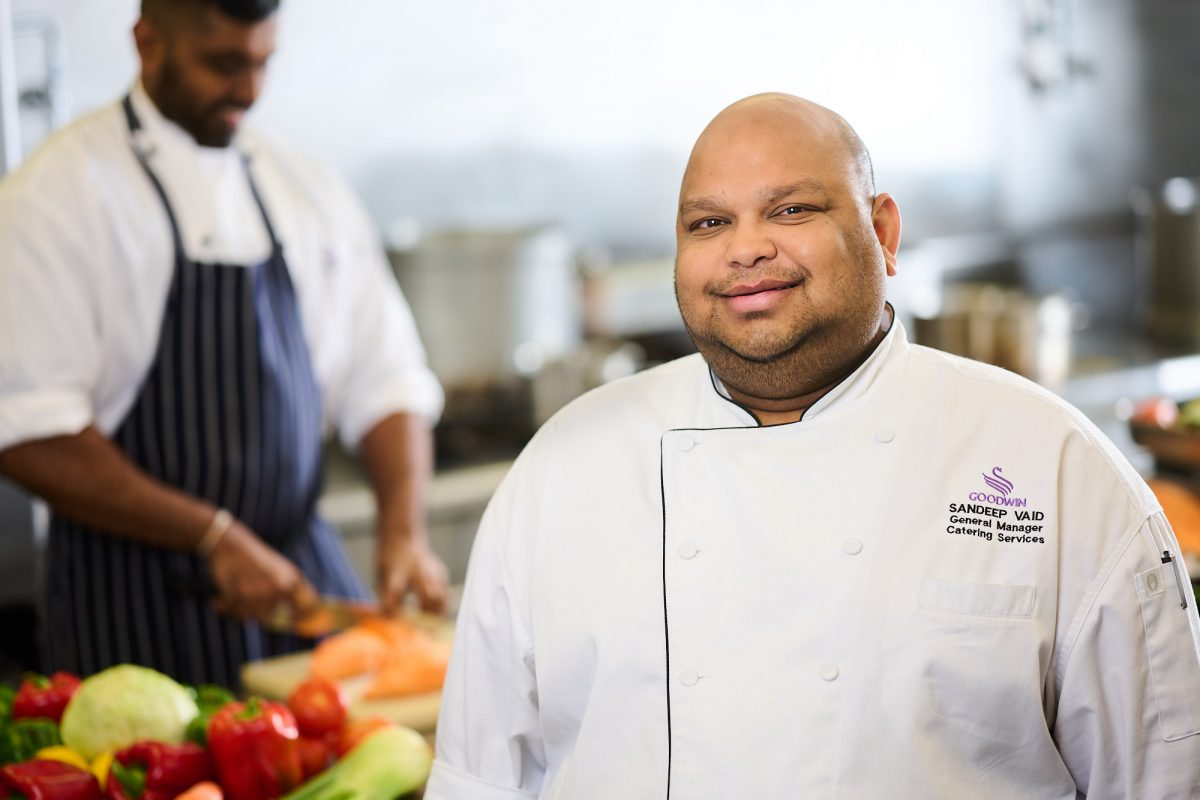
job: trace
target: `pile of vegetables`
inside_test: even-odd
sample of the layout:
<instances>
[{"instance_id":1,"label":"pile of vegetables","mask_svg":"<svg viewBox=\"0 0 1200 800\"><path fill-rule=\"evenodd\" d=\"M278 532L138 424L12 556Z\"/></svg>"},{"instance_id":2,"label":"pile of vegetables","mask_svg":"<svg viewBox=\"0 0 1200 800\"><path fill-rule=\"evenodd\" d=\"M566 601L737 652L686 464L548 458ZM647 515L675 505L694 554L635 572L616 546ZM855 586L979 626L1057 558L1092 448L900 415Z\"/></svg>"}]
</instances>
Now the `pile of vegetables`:
<instances>
[{"instance_id":1,"label":"pile of vegetables","mask_svg":"<svg viewBox=\"0 0 1200 800\"><path fill-rule=\"evenodd\" d=\"M1134 406L1130 417L1132 422L1140 426L1200 434L1200 397L1179 404L1165 396L1153 396L1142 399Z\"/></svg>"},{"instance_id":2,"label":"pile of vegetables","mask_svg":"<svg viewBox=\"0 0 1200 800\"><path fill-rule=\"evenodd\" d=\"M350 800L394 800L421 787L428 776L433 756L421 735L383 719L349 720L347 696L337 683L317 678L307 680L283 703L253 697L241 702L222 686L187 687L154 670L127 664L114 667L83 680L67 673L28 677L17 687L0 684L0 800Z\"/></svg>"}]
</instances>

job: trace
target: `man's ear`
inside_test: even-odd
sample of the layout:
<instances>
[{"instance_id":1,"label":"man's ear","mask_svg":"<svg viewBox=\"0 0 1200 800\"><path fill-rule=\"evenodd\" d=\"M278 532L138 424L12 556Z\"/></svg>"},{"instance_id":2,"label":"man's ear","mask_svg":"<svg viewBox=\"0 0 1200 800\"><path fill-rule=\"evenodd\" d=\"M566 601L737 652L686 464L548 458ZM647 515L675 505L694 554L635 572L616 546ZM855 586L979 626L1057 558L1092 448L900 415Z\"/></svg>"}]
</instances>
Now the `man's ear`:
<instances>
[{"instance_id":1,"label":"man's ear","mask_svg":"<svg viewBox=\"0 0 1200 800\"><path fill-rule=\"evenodd\" d=\"M133 31L134 40L141 64L141 74L144 85L149 77L153 83L153 76L157 75L165 58L166 44L164 32L159 24L143 16L138 19L134 26Z\"/></svg>"},{"instance_id":2,"label":"man's ear","mask_svg":"<svg viewBox=\"0 0 1200 800\"><path fill-rule=\"evenodd\" d=\"M888 193L881 193L874 198L872 210L872 223L875 234L882 247L888 277L894 276L897 272L897 252L900 241L902 225L900 211L894 199Z\"/></svg>"}]
</instances>

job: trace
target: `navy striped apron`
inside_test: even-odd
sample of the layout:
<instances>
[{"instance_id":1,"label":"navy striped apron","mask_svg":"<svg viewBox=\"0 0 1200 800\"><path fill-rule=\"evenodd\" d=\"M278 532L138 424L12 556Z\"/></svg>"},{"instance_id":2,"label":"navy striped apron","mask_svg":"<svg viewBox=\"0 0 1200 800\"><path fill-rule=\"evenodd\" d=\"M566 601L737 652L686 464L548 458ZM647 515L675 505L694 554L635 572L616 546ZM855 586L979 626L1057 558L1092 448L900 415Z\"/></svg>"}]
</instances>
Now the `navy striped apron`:
<instances>
[{"instance_id":1,"label":"navy striped apron","mask_svg":"<svg viewBox=\"0 0 1200 800\"><path fill-rule=\"evenodd\" d=\"M136 137L140 124L127 97L123 103L136 155L164 205L173 236L174 265L155 356L134 404L112 438L130 459L151 476L230 511L270 544L294 562L323 594L362 599L369 595L351 566L337 532L316 514L322 459L320 400L284 255L247 164L245 173L272 244L268 260L255 266L190 262L185 255L175 214ZM50 524L43 615L46 670L66 669L86 676L115 663L132 662L152 667L187 683L212 682L237 688L241 663L311 646L312 642L263 630L258 625L215 614L210 599L194 589L211 580L203 560L191 554L148 546L94 531L55 514Z\"/></svg>"}]
</instances>

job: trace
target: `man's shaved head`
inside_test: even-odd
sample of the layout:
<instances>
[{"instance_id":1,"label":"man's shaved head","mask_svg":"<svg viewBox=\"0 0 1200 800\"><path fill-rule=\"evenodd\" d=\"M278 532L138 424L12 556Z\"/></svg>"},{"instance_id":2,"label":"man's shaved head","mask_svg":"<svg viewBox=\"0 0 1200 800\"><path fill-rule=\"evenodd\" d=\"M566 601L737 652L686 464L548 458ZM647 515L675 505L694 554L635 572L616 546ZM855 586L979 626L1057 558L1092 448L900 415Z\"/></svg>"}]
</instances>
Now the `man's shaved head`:
<instances>
[{"instance_id":1,"label":"man's shaved head","mask_svg":"<svg viewBox=\"0 0 1200 800\"><path fill-rule=\"evenodd\" d=\"M850 124L836 112L806 99L783 93L770 92L754 95L738 100L718 113L701 134L697 141L685 172L685 179L697 159L698 152L711 133L729 126L746 126L754 120L762 121L771 120L780 125L800 125L820 133L830 142L840 142L842 152L853 170L865 198L871 198L876 193L872 159L864 143Z\"/></svg>"}]
</instances>

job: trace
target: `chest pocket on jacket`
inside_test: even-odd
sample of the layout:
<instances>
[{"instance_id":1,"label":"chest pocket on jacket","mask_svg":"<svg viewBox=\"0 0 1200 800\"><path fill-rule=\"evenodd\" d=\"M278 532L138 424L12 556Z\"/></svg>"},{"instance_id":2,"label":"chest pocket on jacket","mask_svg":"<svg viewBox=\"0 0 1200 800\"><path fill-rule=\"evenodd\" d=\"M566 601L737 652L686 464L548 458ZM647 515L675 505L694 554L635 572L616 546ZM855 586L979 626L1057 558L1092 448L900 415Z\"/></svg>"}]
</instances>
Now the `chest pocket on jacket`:
<instances>
[{"instance_id":1,"label":"chest pocket on jacket","mask_svg":"<svg viewBox=\"0 0 1200 800\"><path fill-rule=\"evenodd\" d=\"M1032 615L1036 600L1036 586L1022 585L989 584L954 581L927 575L922 584L919 599L920 607L925 610L952 614L994 618L1026 618Z\"/></svg>"},{"instance_id":2,"label":"chest pocket on jacket","mask_svg":"<svg viewBox=\"0 0 1200 800\"><path fill-rule=\"evenodd\" d=\"M1200 697L1195 696L1194 687L1200 684L1200 659L1190 623L1191 611L1182 609L1173 564L1164 564L1136 575L1134 581L1139 600L1144 628L1146 652L1155 694L1162 738L1167 742L1200 733ZM1184 591L1192 605L1191 586Z\"/></svg>"}]
</instances>

